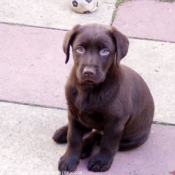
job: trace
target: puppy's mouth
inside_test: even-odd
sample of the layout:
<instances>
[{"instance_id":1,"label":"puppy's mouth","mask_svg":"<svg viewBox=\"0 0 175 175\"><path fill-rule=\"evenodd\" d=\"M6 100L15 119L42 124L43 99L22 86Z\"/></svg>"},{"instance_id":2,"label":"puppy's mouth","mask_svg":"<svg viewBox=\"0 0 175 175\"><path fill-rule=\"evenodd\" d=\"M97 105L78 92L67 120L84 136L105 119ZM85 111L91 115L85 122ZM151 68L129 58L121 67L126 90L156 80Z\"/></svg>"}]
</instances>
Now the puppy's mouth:
<instances>
[{"instance_id":1,"label":"puppy's mouth","mask_svg":"<svg viewBox=\"0 0 175 175\"><path fill-rule=\"evenodd\" d=\"M84 78L86 79L82 79L82 83L85 84L93 85L97 85L103 82L105 80L103 79L99 79L101 80L97 79L93 78L95 79L90 79L86 78L88 79Z\"/></svg>"},{"instance_id":2,"label":"puppy's mouth","mask_svg":"<svg viewBox=\"0 0 175 175\"><path fill-rule=\"evenodd\" d=\"M89 84L96 84L94 81L90 80L85 80L84 83Z\"/></svg>"},{"instance_id":3,"label":"puppy's mouth","mask_svg":"<svg viewBox=\"0 0 175 175\"><path fill-rule=\"evenodd\" d=\"M97 85L101 83L102 81L95 80L89 79L81 79L80 82L85 85Z\"/></svg>"}]
</instances>

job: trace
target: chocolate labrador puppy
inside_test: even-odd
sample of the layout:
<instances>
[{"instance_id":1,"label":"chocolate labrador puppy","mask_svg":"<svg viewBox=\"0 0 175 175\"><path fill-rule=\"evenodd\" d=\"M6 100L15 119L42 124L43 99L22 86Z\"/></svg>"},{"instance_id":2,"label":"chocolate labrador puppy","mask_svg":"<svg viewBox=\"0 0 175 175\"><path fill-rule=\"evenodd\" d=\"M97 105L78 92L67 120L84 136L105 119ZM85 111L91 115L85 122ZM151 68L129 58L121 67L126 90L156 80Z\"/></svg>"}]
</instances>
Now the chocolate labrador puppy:
<instances>
[{"instance_id":1,"label":"chocolate labrador puppy","mask_svg":"<svg viewBox=\"0 0 175 175\"><path fill-rule=\"evenodd\" d=\"M64 39L63 48L66 55L66 63L68 62L70 53L70 45L72 49L74 64L67 82L65 89L68 108L68 125L61 128L56 131L53 137L53 140L59 143L63 143L68 142L67 151L61 158L59 162L59 171L74 171L78 164L80 158L86 158L90 156L95 146L99 146L98 152L90 158L88 165L88 170L98 172L106 171L110 168L115 154L119 150L127 150L135 148L143 144L148 138L150 131L154 113L154 104L152 96L148 87L142 78L133 70L125 66L120 64L121 59L127 54L128 50L129 42L126 36L121 33L114 27L97 24L90 24L86 25L77 25L67 33Z\"/></svg>"}]
</instances>

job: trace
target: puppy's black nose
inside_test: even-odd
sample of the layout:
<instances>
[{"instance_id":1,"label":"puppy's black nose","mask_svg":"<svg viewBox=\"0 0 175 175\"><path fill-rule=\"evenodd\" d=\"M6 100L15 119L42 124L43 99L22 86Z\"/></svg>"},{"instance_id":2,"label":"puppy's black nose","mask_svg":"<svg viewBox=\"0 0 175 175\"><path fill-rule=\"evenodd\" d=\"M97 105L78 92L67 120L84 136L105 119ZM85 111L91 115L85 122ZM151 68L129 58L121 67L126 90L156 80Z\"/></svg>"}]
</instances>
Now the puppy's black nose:
<instances>
[{"instance_id":1,"label":"puppy's black nose","mask_svg":"<svg viewBox=\"0 0 175 175\"><path fill-rule=\"evenodd\" d=\"M93 77L95 73L95 70L93 68L89 67L85 67L83 71L83 74L87 77Z\"/></svg>"}]
</instances>

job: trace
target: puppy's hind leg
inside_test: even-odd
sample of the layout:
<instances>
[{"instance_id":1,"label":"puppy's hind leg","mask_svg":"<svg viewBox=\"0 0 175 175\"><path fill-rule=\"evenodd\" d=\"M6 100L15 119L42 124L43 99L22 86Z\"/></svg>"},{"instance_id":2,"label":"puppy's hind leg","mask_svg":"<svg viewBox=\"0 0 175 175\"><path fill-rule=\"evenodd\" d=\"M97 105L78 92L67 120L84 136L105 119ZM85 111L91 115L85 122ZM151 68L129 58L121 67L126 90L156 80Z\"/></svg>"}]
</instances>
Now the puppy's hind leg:
<instances>
[{"instance_id":1,"label":"puppy's hind leg","mask_svg":"<svg viewBox=\"0 0 175 175\"><path fill-rule=\"evenodd\" d=\"M67 139L68 125L66 125L62 127L55 131L55 132L52 138L55 142L60 143L67 143Z\"/></svg>"},{"instance_id":2,"label":"puppy's hind leg","mask_svg":"<svg viewBox=\"0 0 175 175\"><path fill-rule=\"evenodd\" d=\"M91 154L95 146L100 144L102 136L102 134L97 131L93 132L91 132L88 136L84 138L83 143L83 145L81 153L81 159L83 159L88 158Z\"/></svg>"},{"instance_id":3,"label":"puppy's hind leg","mask_svg":"<svg viewBox=\"0 0 175 175\"><path fill-rule=\"evenodd\" d=\"M125 151L137 148L138 147L145 143L149 136L150 130L151 129L147 129L147 130L138 136L134 137L135 138L125 139L121 139L120 145L119 147L119 151Z\"/></svg>"}]
</instances>

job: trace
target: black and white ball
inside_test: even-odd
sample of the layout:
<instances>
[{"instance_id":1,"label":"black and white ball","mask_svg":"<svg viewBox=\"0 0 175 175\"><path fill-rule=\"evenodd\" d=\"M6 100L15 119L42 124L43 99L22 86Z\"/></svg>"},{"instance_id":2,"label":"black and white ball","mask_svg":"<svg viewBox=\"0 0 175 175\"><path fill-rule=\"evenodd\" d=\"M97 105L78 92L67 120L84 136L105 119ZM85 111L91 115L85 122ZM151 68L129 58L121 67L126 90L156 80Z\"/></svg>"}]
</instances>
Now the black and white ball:
<instances>
[{"instance_id":1,"label":"black and white ball","mask_svg":"<svg viewBox=\"0 0 175 175\"><path fill-rule=\"evenodd\" d=\"M72 10L78 13L90 13L96 10L97 10L98 6L98 0L70 0L70 3Z\"/></svg>"}]
</instances>

